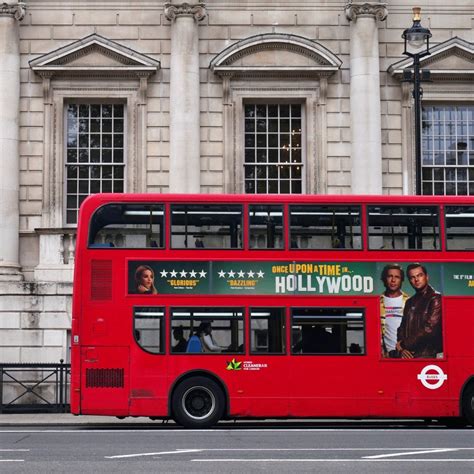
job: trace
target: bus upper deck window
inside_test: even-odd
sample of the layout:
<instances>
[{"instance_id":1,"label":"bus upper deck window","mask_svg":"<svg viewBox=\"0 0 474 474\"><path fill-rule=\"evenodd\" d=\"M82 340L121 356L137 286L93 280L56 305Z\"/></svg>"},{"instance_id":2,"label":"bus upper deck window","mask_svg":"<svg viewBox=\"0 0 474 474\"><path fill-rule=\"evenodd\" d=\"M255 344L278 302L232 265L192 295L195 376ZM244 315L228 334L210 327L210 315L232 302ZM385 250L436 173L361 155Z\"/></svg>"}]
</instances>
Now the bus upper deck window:
<instances>
[{"instance_id":1,"label":"bus upper deck window","mask_svg":"<svg viewBox=\"0 0 474 474\"><path fill-rule=\"evenodd\" d=\"M360 220L360 206L330 205L292 205L290 208L290 248L295 249L339 249L358 250L362 248Z\"/></svg>"},{"instance_id":2,"label":"bus upper deck window","mask_svg":"<svg viewBox=\"0 0 474 474\"><path fill-rule=\"evenodd\" d=\"M122 248L164 248L164 208L163 204L127 204L115 203L105 205L99 208L92 217L89 232L89 248L107 247Z\"/></svg>"},{"instance_id":3,"label":"bus upper deck window","mask_svg":"<svg viewBox=\"0 0 474 474\"><path fill-rule=\"evenodd\" d=\"M175 249L242 249L242 219L243 213L241 205L225 204L173 204L171 208L171 247Z\"/></svg>"},{"instance_id":4,"label":"bus upper deck window","mask_svg":"<svg viewBox=\"0 0 474 474\"><path fill-rule=\"evenodd\" d=\"M374 206L368 206L368 225L369 249L388 250L437 250L440 248L439 243L439 214L437 206L408 206L376 205Z\"/></svg>"},{"instance_id":5,"label":"bus upper deck window","mask_svg":"<svg viewBox=\"0 0 474 474\"><path fill-rule=\"evenodd\" d=\"M279 205L249 205L249 240L251 249L284 249L283 230L283 206Z\"/></svg>"},{"instance_id":6,"label":"bus upper deck window","mask_svg":"<svg viewBox=\"0 0 474 474\"><path fill-rule=\"evenodd\" d=\"M474 250L474 206L465 206L446 206L445 211L446 233L446 246L447 250Z\"/></svg>"}]
</instances>

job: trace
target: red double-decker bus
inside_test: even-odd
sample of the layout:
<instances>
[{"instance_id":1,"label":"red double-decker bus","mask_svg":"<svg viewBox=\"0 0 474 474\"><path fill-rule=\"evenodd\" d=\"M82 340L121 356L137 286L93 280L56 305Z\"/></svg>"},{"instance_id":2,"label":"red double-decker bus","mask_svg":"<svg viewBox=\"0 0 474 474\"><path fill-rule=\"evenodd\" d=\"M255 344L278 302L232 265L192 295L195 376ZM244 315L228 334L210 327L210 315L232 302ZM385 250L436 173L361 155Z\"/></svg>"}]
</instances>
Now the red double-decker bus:
<instances>
[{"instance_id":1,"label":"red double-decker bus","mask_svg":"<svg viewBox=\"0 0 474 474\"><path fill-rule=\"evenodd\" d=\"M73 304L71 410L77 414L170 418L187 427L209 427L222 419L323 417L440 419L457 424L474 424L474 202L472 198L395 196L155 195L103 194L90 197L81 206L77 239Z\"/></svg>"}]
</instances>

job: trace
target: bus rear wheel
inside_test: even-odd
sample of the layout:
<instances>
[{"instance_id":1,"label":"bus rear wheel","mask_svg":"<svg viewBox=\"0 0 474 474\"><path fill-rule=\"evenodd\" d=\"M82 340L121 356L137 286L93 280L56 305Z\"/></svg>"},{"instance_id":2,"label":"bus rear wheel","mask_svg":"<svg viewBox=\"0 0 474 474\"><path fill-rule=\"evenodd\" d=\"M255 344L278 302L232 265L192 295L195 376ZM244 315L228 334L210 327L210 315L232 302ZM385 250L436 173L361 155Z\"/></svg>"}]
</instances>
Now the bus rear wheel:
<instances>
[{"instance_id":1,"label":"bus rear wheel","mask_svg":"<svg viewBox=\"0 0 474 474\"><path fill-rule=\"evenodd\" d=\"M187 379L180 383L176 388L172 397L172 402L173 416L176 422L187 428L207 428L217 423L222 417L224 410L225 399L222 390L217 383L210 379L205 377L198 376Z\"/></svg>"},{"instance_id":2,"label":"bus rear wheel","mask_svg":"<svg viewBox=\"0 0 474 474\"><path fill-rule=\"evenodd\" d=\"M467 422L474 428L474 384L470 384L465 393L463 397L463 414Z\"/></svg>"}]
</instances>

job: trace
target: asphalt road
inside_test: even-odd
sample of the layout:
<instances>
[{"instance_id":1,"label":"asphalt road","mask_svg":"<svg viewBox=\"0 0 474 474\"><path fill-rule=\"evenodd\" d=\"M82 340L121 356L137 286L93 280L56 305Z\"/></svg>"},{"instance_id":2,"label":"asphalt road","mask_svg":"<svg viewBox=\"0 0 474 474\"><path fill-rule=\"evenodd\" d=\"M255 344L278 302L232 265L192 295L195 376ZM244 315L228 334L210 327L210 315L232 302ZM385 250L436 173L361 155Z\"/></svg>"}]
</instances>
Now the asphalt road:
<instances>
[{"instance_id":1,"label":"asphalt road","mask_svg":"<svg viewBox=\"0 0 474 474\"><path fill-rule=\"evenodd\" d=\"M0 428L0 469L2 473L108 472L211 473L236 473L259 472L284 473L292 472L369 473L414 471L418 473L474 473L474 429L447 429L439 425L425 425L421 423L377 422L319 422L243 422L223 424L212 430L184 430L172 424L119 424L54 426L50 425L4 426Z\"/></svg>"}]
</instances>

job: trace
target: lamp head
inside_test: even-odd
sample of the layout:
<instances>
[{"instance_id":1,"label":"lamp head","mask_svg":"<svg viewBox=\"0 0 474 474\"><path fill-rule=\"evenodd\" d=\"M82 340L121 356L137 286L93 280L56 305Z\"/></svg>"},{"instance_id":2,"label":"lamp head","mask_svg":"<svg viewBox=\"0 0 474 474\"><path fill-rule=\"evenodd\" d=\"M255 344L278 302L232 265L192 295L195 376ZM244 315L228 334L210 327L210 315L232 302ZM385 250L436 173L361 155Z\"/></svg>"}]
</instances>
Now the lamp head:
<instances>
[{"instance_id":1,"label":"lamp head","mask_svg":"<svg viewBox=\"0 0 474 474\"><path fill-rule=\"evenodd\" d=\"M402 37L404 40L404 45L405 47L404 54L412 57L416 55L423 56L429 55L429 39L432 35L429 29L422 27L420 23L421 21L421 7L413 7L413 23L411 27L404 30Z\"/></svg>"}]
</instances>

